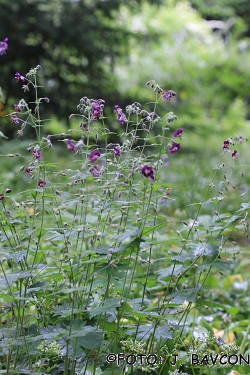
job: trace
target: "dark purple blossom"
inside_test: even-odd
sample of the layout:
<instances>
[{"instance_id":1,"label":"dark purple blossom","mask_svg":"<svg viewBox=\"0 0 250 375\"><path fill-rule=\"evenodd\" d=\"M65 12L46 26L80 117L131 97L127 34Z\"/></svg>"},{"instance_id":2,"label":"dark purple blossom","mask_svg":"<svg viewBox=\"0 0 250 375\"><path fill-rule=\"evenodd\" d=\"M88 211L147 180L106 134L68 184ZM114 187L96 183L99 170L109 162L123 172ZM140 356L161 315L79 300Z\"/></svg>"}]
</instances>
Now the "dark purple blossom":
<instances>
[{"instance_id":1,"label":"dark purple blossom","mask_svg":"<svg viewBox=\"0 0 250 375\"><path fill-rule=\"evenodd\" d=\"M120 151L120 147L118 146L114 146L113 150L114 154L114 155L119 157L121 152Z\"/></svg>"},{"instance_id":2,"label":"dark purple blossom","mask_svg":"<svg viewBox=\"0 0 250 375\"><path fill-rule=\"evenodd\" d=\"M245 139L241 136L239 136L237 140L238 140L238 142L242 143L244 140Z\"/></svg>"},{"instance_id":3,"label":"dark purple blossom","mask_svg":"<svg viewBox=\"0 0 250 375\"><path fill-rule=\"evenodd\" d=\"M86 131L88 130L87 125L86 123L81 123L80 126L81 127Z\"/></svg>"},{"instance_id":4,"label":"dark purple blossom","mask_svg":"<svg viewBox=\"0 0 250 375\"><path fill-rule=\"evenodd\" d=\"M162 95L161 93L162 99L165 101L173 99L171 98L177 95L174 91L170 90L165 90L167 91L162 92Z\"/></svg>"},{"instance_id":5,"label":"dark purple blossom","mask_svg":"<svg viewBox=\"0 0 250 375\"><path fill-rule=\"evenodd\" d=\"M231 156L234 157L236 157L237 151L238 150L235 150L233 151Z\"/></svg>"},{"instance_id":6,"label":"dark purple blossom","mask_svg":"<svg viewBox=\"0 0 250 375\"><path fill-rule=\"evenodd\" d=\"M41 157L41 153L37 150L33 150L32 155L33 153L33 155L38 161Z\"/></svg>"},{"instance_id":7,"label":"dark purple blossom","mask_svg":"<svg viewBox=\"0 0 250 375\"><path fill-rule=\"evenodd\" d=\"M0 201L4 201L5 197L4 199L4 194L0 194Z\"/></svg>"},{"instance_id":8,"label":"dark purple blossom","mask_svg":"<svg viewBox=\"0 0 250 375\"><path fill-rule=\"evenodd\" d=\"M38 183L38 187L44 188L46 186L46 182L44 180L40 179L39 179Z\"/></svg>"},{"instance_id":9,"label":"dark purple blossom","mask_svg":"<svg viewBox=\"0 0 250 375\"><path fill-rule=\"evenodd\" d=\"M19 82L20 79L22 82L25 82L25 77L24 77L18 72L16 72L15 77L17 82Z\"/></svg>"},{"instance_id":10,"label":"dark purple blossom","mask_svg":"<svg viewBox=\"0 0 250 375\"><path fill-rule=\"evenodd\" d=\"M100 150L95 150L91 152L89 156L89 160L92 162L95 162L101 155L99 151Z\"/></svg>"},{"instance_id":11,"label":"dark purple blossom","mask_svg":"<svg viewBox=\"0 0 250 375\"><path fill-rule=\"evenodd\" d=\"M27 169L26 167L26 173L30 176L32 176L32 169L28 167Z\"/></svg>"},{"instance_id":12,"label":"dark purple blossom","mask_svg":"<svg viewBox=\"0 0 250 375\"><path fill-rule=\"evenodd\" d=\"M19 124L19 120L17 116L15 115L11 115L11 121L16 124Z\"/></svg>"},{"instance_id":13,"label":"dark purple blossom","mask_svg":"<svg viewBox=\"0 0 250 375\"><path fill-rule=\"evenodd\" d=\"M181 145L175 142L173 142L171 147L168 149L170 152L170 154L173 154L179 151L181 147L179 146Z\"/></svg>"},{"instance_id":14,"label":"dark purple blossom","mask_svg":"<svg viewBox=\"0 0 250 375\"><path fill-rule=\"evenodd\" d=\"M68 139L66 140L67 150L73 151L71 152L74 152L76 147L74 143L73 143L71 139Z\"/></svg>"},{"instance_id":15,"label":"dark purple blossom","mask_svg":"<svg viewBox=\"0 0 250 375\"><path fill-rule=\"evenodd\" d=\"M173 132L173 136L176 137L181 137L183 131L182 128L179 128L177 131Z\"/></svg>"},{"instance_id":16,"label":"dark purple blossom","mask_svg":"<svg viewBox=\"0 0 250 375\"><path fill-rule=\"evenodd\" d=\"M20 105L14 104L14 108L17 112L21 112L21 108L18 106Z\"/></svg>"},{"instance_id":17,"label":"dark purple blossom","mask_svg":"<svg viewBox=\"0 0 250 375\"><path fill-rule=\"evenodd\" d=\"M230 152L229 147L229 142L227 139L225 142L224 140L223 148L222 148L224 152Z\"/></svg>"},{"instance_id":18,"label":"dark purple blossom","mask_svg":"<svg viewBox=\"0 0 250 375\"><path fill-rule=\"evenodd\" d=\"M117 105L114 106L114 111L117 115L116 119L120 122L119 123L123 125L124 123L128 121L125 114L123 113L121 108Z\"/></svg>"},{"instance_id":19,"label":"dark purple blossom","mask_svg":"<svg viewBox=\"0 0 250 375\"><path fill-rule=\"evenodd\" d=\"M8 38L5 38L4 40L0 42L0 56L4 55L6 52L8 48Z\"/></svg>"},{"instance_id":20,"label":"dark purple blossom","mask_svg":"<svg viewBox=\"0 0 250 375\"><path fill-rule=\"evenodd\" d=\"M154 172L153 167L146 165L141 168L141 172L144 176L145 177L149 179L150 181L154 182L155 180Z\"/></svg>"},{"instance_id":21,"label":"dark purple blossom","mask_svg":"<svg viewBox=\"0 0 250 375\"><path fill-rule=\"evenodd\" d=\"M6 188L5 193L8 194L12 192L12 190L8 188Z\"/></svg>"},{"instance_id":22,"label":"dark purple blossom","mask_svg":"<svg viewBox=\"0 0 250 375\"><path fill-rule=\"evenodd\" d=\"M90 170L91 174L95 177L99 177L100 176L100 172L101 170L99 166L95 165L91 167Z\"/></svg>"}]
</instances>

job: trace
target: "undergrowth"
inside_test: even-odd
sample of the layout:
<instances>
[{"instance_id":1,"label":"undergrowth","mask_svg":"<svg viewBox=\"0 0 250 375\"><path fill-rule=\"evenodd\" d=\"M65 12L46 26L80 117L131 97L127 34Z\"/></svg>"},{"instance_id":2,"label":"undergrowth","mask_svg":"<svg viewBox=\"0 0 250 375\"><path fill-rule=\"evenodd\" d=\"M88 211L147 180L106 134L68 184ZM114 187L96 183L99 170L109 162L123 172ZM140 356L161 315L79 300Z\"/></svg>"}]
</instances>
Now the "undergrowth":
<instances>
[{"instance_id":1,"label":"undergrowth","mask_svg":"<svg viewBox=\"0 0 250 375\"><path fill-rule=\"evenodd\" d=\"M246 355L250 323L248 318L238 319L241 312L237 299L243 298L233 283L243 281L239 275L232 276L241 248L239 240L248 236L248 201L228 210L229 198L245 194L233 182L238 163L238 149L245 140L237 135L222 141L221 154L209 182L200 175L190 182L196 188L185 191L180 202L173 176L177 176L182 166L178 165L178 156L185 148L185 129L177 128L178 119L172 111L160 116L157 112L157 104L163 100L168 104L177 94L171 90L164 91L154 80L146 83L155 99L144 107L139 103L128 105L125 110L114 104L114 115L120 126L116 144L109 141L114 135L105 116L105 102L101 99L81 98L76 113L70 115L70 120L79 121L79 129L60 134L46 135L46 120L42 120L42 107L49 104L49 98L39 98L39 73L42 67L38 66L24 77L18 71L15 76L24 91L34 90L34 103L28 103L22 98L9 118L19 127L18 136L23 137L31 126L37 137L22 153L1 154L2 162L11 157L14 164L20 165L17 177L25 182L25 190L18 186L12 187L2 174L1 179L0 286L1 323L0 336L0 373L5 374L103 375L138 374L200 374L229 373L233 363L221 364L221 355ZM62 152L67 153L64 169L58 170L58 164L51 161L54 143L60 143ZM217 356L216 364L201 362L204 355ZM172 177L168 173L169 160L176 168ZM199 355L199 362L191 363L191 354Z\"/></svg>"}]
</instances>

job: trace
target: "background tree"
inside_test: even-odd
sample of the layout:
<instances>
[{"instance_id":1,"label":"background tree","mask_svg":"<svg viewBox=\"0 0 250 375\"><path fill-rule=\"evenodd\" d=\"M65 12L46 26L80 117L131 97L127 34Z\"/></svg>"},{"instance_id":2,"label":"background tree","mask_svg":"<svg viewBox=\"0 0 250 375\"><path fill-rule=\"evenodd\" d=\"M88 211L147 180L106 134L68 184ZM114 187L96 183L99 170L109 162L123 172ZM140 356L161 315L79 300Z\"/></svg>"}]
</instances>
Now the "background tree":
<instances>
[{"instance_id":1,"label":"background tree","mask_svg":"<svg viewBox=\"0 0 250 375\"><path fill-rule=\"evenodd\" d=\"M80 98L85 95L95 98L104 98L113 104L118 95L112 72L115 57L126 53L130 33L116 21L119 14L120 5L125 3L121 0L81 0L75 1L67 0L63 1L59 0L48 1L40 0L0 0L0 39L9 38L9 46L8 53L1 57L1 78L0 85L4 93L5 111L2 107L1 124L7 136L12 137L14 129L9 123L9 119L4 119L5 115L13 110L13 105L20 96L20 92L14 78L17 70L23 75L39 64L43 67L43 78L46 89L44 95L50 98L49 115L54 114L60 119L67 119L70 113L75 111ZM128 0L125 5L132 11L136 11L145 0ZM151 0L151 3L158 4L162 0ZM25 97L30 100L28 92Z\"/></svg>"}]
</instances>

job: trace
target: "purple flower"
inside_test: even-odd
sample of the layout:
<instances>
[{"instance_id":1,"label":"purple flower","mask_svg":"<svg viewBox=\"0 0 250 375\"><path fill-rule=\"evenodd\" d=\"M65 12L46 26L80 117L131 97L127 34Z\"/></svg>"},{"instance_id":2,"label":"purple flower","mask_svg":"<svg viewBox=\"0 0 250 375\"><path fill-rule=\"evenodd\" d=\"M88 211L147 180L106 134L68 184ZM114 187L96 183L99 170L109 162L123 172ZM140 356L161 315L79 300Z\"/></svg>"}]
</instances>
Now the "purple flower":
<instances>
[{"instance_id":1,"label":"purple flower","mask_svg":"<svg viewBox=\"0 0 250 375\"><path fill-rule=\"evenodd\" d=\"M121 108L117 105L114 106L114 111L117 115L116 119L120 122L119 123L123 125L124 123L128 121L125 114L123 113Z\"/></svg>"},{"instance_id":2,"label":"purple flower","mask_svg":"<svg viewBox=\"0 0 250 375\"><path fill-rule=\"evenodd\" d=\"M171 147L168 149L170 152L170 154L173 154L179 151L181 147L179 146L181 145L175 142L173 142Z\"/></svg>"},{"instance_id":3,"label":"purple flower","mask_svg":"<svg viewBox=\"0 0 250 375\"><path fill-rule=\"evenodd\" d=\"M226 142L225 140L222 148L224 152L230 152L229 147L229 142L227 139Z\"/></svg>"},{"instance_id":4,"label":"purple flower","mask_svg":"<svg viewBox=\"0 0 250 375\"><path fill-rule=\"evenodd\" d=\"M26 173L30 176L32 176L32 172L31 168L26 168Z\"/></svg>"},{"instance_id":5,"label":"purple flower","mask_svg":"<svg viewBox=\"0 0 250 375\"><path fill-rule=\"evenodd\" d=\"M17 112L21 112L21 108L18 106L20 105L14 104L14 108Z\"/></svg>"},{"instance_id":6,"label":"purple flower","mask_svg":"<svg viewBox=\"0 0 250 375\"><path fill-rule=\"evenodd\" d=\"M95 162L101 155L99 151L100 150L94 150L96 151L92 151L89 156L89 159L91 162Z\"/></svg>"},{"instance_id":7,"label":"purple flower","mask_svg":"<svg viewBox=\"0 0 250 375\"><path fill-rule=\"evenodd\" d=\"M4 199L4 194L0 194L0 201L4 201L5 197Z\"/></svg>"},{"instance_id":8,"label":"purple flower","mask_svg":"<svg viewBox=\"0 0 250 375\"><path fill-rule=\"evenodd\" d=\"M100 176L100 172L101 170L99 166L95 165L91 167L90 170L91 174L95 177L99 177Z\"/></svg>"},{"instance_id":9,"label":"purple flower","mask_svg":"<svg viewBox=\"0 0 250 375\"><path fill-rule=\"evenodd\" d=\"M39 179L38 183L38 187L44 188L46 186L46 182L43 180Z\"/></svg>"},{"instance_id":10,"label":"purple flower","mask_svg":"<svg viewBox=\"0 0 250 375\"><path fill-rule=\"evenodd\" d=\"M173 99L171 98L177 95L174 91L170 90L165 90L167 91L162 92L162 95L161 93L162 99L165 101Z\"/></svg>"},{"instance_id":11,"label":"purple flower","mask_svg":"<svg viewBox=\"0 0 250 375\"><path fill-rule=\"evenodd\" d=\"M238 142L242 143L244 140L245 139L241 136L238 137Z\"/></svg>"},{"instance_id":12,"label":"purple flower","mask_svg":"<svg viewBox=\"0 0 250 375\"><path fill-rule=\"evenodd\" d=\"M8 188L6 188L5 193L8 194L12 192L12 190Z\"/></svg>"},{"instance_id":13,"label":"purple flower","mask_svg":"<svg viewBox=\"0 0 250 375\"><path fill-rule=\"evenodd\" d=\"M100 99L98 100L91 99L90 102L91 111L90 113L91 121L93 121L98 120L101 115L102 115L103 111L103 105L104 101Z\"/></svg>"},{"instance_id":14,"label":"purple flower","mask_svg":"<svg viewBox=\"0 0 250 375\"><path fill-rule=\"evenodd\" d=\"M66 140L67 150L71 150L70 151L74 152L76 147L75 146L75 145L72 141L71 139L68 139Z\"/></svg>"},{"instance_id":15,"label":"purple flower","mask_svg":"<svg viewBox=\"0 0 250 375\"><path fill-rule=\"evenodd\" d=\"M37 150L33 150L32 154L33 154L36 159L39 160L41 157L41 153Z\"/></svg>"},{"instance_id":16,"label":"purple flower","mask_svg":"<svg viewBox=\"0 0 250 375\"><path fill-rule=\"evenodd\" d=\"M87 128L87 124L85 123L81 123L80 126L81 127L86 131L89 130Z\"/></svg>"},{"instance_id":17,"label":"purple flower","mask_svg":"<svg viewBox=\"0 0 250 375\"><path fill-rule=\"evenodd\" d=\"M120 151L120 147L118 146L114 146L113 150L114 154L114 155L119 157L121 152Z\"/></svg>"},{"instance_id":18,"label":"purple flower","mask_svg":"<svg viewBox=\"0 0 250 375\"><path fill-rule=\"evenodd\" d=\"M24 77L18 72L16 72L15 77L17 82L19 82L20 79L22 82L25 82L25 77Z\"/></svg>"},{"instance_id":19,"label":"purple flower","mask_svg":"<svg viewBox=\"0 0 250 375\"><path fill-rule=\"evenodd\" d=\"M231 156L234 157L236 157L237 151L238 150L235 150L233 151Z\"/></svg>"},{"instance_id":20,"label":"purple flower","mask_svg":"<svg viewBox=\"0 0 250 375\"><path fill-rule=\"evenodd\" d=\"M153 167L146 165L141 168L141 172L144 176L145 177L152 181L153 183L155 180L155 179Z\"/></svg>"},{"instance_id":21,"label":"purple flower","mask_svg":"<svg viewBox=\"0 0 250 375\"><path fill-rule=\"evenodd\" d=\"M11 115L11 121L16 124L20 123L19 122L19 120L17 116L15 115Z\"/></svg>"},{"instance_id":22,"label":"purple flower","mask_svg":"<svg viewBox=\"0 0 250 375\"><path fill-rule=\"evenodd\" d=\"M183 132L182 128L179 128L177 131L173 132L173 136L176 137L181 137L182 132Z\"/></svg>"},{"instance_id":23,"label":"purple flower","mask_svg":"<svg viewBox=\"0 0 250 375\"><path fill-rule=\"evenodd\" d=\"M8 38L5 38L4 40L0 42L0 56L4 55L6 52L8 48Z\"/></svg>"}]
</instances>

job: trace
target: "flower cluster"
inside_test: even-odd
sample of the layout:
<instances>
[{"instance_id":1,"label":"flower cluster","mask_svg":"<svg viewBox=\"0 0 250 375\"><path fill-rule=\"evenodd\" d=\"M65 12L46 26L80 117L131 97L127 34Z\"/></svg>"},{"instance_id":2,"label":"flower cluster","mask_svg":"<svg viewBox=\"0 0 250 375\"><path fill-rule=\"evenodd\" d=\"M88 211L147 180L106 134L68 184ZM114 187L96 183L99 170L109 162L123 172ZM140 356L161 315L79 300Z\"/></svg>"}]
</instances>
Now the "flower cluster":
<instances>
[{"instance_id":1,"label":"flower cluster","mask_svg":"<svg viewBox=\"0 0 250 375\"><path fill-rule=\"evenodd\" d=\"M97 100L91 99L90 102L91 111L90 114L91 121L93 121L98 120L101 115L102 115L103 111L103 104L102 106L103 101L101 100Z\"/></svg>"},{"instance_id":2,"label":"flower cluster","mask_svg":"<svg viewBox=\"0 0 250 375\"><path fill-rule=\"evenodd\" d=\"M0 56L4 55L6 52L8 48L8 38L5 38L4 40L0 42Z\"/></svg>"},{"instance_id":3,"label":"flower cluster","mask_svg":"<svg viewBox=\"0 0 250 375\"><path fill-rule=\"evenodd\" d=\"M86 121L89 122L97 121L103 113L104 105L105 101L101 99L96 100L94 99L89 99L86 97L84 97L80 99L80 103L77 107L84 115L85 113L84 119L85 121L81 123L81 127L82 127L86 130L87 130L87 126Z\"/></svg>"},{"instance_id":4,"label":"flower cluster","mask_svg":"<svg viewBox=\"0 0 250 375\"><path fill-rule=\"evenodd\" d=\"M229 153L230 153L229 145L233 142L231 142L228 140L227 140L223 142L223 146L222 148L224 152ZM238 150L234 150L231 155L232 157L236 157L237 151ZM242 143L244 139L242 138L244 137L240 137L239 136L240 140L237 140L241 143Z\"/></svg>"},{"instance_id":5,"label":"flower cluster","mask_svg":"<svg viewBox=\"0 0 250 375\"><path fill-rule=\"evenodd\" d=\"M117 115L116 119L120 122L119 123L123 125L124 123L128 121L125 114L123 113L121 108L117 105L114 106L114 111Z\"/></svg>"},{"instance_id":6,"label":"flower cluster","mask_svg":"<svg viewBox=\"0 0 250 375\"><path fill-rule=\"evenodd\" d=\"M178 95L172 90L167 90L163 92L162 93L161 95L163 100L166 101L171 100L174 96Z\"/></svg>"}]
</instances>

